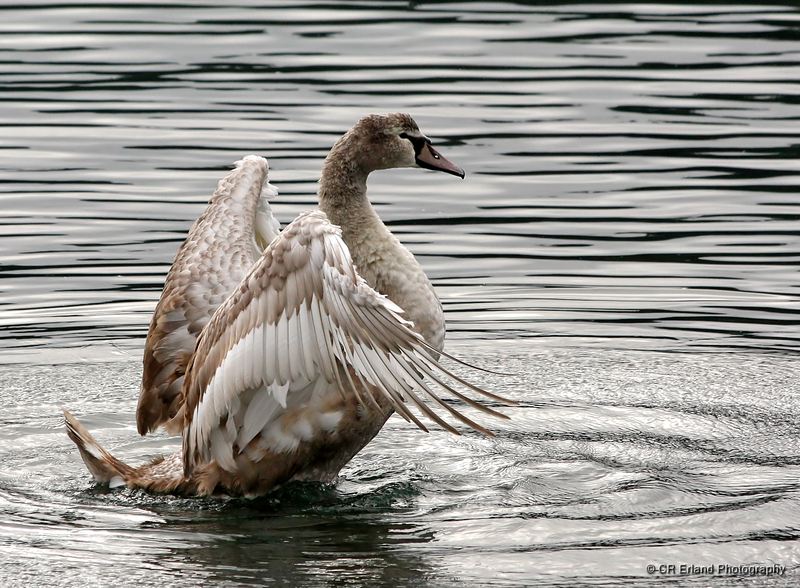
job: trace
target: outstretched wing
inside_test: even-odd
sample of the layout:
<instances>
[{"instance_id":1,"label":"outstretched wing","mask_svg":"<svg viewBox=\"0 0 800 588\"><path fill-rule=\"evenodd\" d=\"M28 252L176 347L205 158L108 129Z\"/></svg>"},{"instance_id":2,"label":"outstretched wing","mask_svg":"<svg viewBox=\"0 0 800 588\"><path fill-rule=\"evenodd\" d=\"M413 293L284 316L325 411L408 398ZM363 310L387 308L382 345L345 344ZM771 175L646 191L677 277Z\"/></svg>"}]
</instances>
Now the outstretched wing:
<instances>
[{"instance_id":1,"label":"outstretched wing","mask_svg":"<svg viewBox=\"0 0 800 588\"><path fill-rule=\"evenodd\" d=\"M504 416L456 391L453 380L495 400L505 400L460 379L434 360L435 352L401 315L403 311L368 285L356 271L340 232L321 211L302 214L271 243L248 276L214 315L201 336L186 375L183 452L187 476L194 466L215 459L221 467L235 472L238 453L254 449L250 445L258 435L274 451L292 451L298 443L281 436L270 426L301 402L305 407L321 394L333 390L364 403L374 402L373 394L384 396L398 413L427 431L409 408L411 404L449 431L458 432L429 407L423 396L469 426L488 434L487 430L444 402L434 390L432 384L493 415ZM322 415L319 422L303 423L305 439L313 438L315 427L325 428Z\"/></svg>"},{"instance_id":2,"label":"outstretched wing","mask_svg":"<svg viewBox=\"0 0 800 588\"><path fill-rule=\"evenodd\" d=\"M251 155L236 163L236 168L221 180L206 209L191 228L186 239L180 248L166 278L161 297L153 315L145 345L142 382L137 412L137 427L140 434L145 434L173 418L180 408L185 370L194 351L197 338L217 308L230 294L255 263L264 247L278 234L279 226L273 217L264 196L276 196L277 190L267 183L268 165L264 158Z\"/></svg>"}]
</instances>

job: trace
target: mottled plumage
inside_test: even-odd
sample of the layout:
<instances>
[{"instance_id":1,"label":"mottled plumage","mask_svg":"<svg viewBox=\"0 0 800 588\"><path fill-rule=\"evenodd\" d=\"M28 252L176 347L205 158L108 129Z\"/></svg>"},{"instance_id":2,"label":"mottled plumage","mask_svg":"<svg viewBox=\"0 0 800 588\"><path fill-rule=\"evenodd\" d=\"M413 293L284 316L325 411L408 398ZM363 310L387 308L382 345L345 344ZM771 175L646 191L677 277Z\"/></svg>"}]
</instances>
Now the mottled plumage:
<instances>
[{"instance_id":1,"label":"mottled plumage","mask_svg":"<svg viewBox=\"0 0 800 588\"><path fill-rule=\"evenodd\" d=\"M267 182L268 168L266 160L260 157L249 156L237 163L236 169L221 180L205 211L192 226L186 239L179 249L165 282L161 297L156 307L145 343L142 384L137 412L137 427L140 434L145 434L174 418L182 403L182 389L185 370L194 351L197 338L218 306L226 299L257 260L264 246L278 234L279 227L263 197L277 195L277 190ZM168 429L179 433L182 423L173 423Z\"/></svg>"},{"instance_id":2,"label":"mottled plumage","mask_svg":"<svg viewBox=\"0 0 800 588\"><path fill-rule=\"evenodd\" d=\"M461 379L437 362L445 339L442 308L428 279L412 255L385 227L366 198L367 174L382 168L422 166L464 176L461 170L438 154L407 114L365 117L335 144L325 163L320 184L320 211L303 213L279 234L260 188L268 178L264 159L249 155L221 182L206 211L193 226L170 271L148 335L137 423L142 434L162 424L182 433L182 452L133 469L100 447L84 427L66 412L68 431L96 481L180 494L259 495L290 479L329 480L378 432L393 411L427 431L415 410L455 434L458 430L428 404L479 431L490 433L439 397L443 392L490 414L503 416L458 391L457 385L499 401L505 400Z\"/></svg>"}]
</instances>

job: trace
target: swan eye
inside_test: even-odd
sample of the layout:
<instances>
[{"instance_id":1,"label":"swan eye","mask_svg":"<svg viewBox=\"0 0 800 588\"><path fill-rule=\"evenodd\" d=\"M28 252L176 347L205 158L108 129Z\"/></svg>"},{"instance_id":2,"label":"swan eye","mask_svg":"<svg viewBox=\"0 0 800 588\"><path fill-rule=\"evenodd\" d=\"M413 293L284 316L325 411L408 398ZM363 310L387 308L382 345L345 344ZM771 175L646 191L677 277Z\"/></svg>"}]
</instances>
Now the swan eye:
<instances>
[{"instance_id":1,"label":"swan eye","mask_svg":"<svg viewBox=\"0 0 800 588\"><path fill-rule=\"evenodd\" d=\"M417 151L424 143L424 138L415 134L413 135L406 132L403 132L398 135L400 138L408 140L414 147Z\"/></svg>"},{"instance_id":2,"label":"swan eye","mask_svg":"<svg viewBox=\"0 0 800 588\"><path fill-rule=\"evenodd\" d=\"M422 150L426 144L430 144L430 140L426 137L415 133L414 134L410 134L406 132L403 132L398 135L401 138L406 139L412 144L416 157L420 157L419 156Z\"/></svg>"}]
</instances>

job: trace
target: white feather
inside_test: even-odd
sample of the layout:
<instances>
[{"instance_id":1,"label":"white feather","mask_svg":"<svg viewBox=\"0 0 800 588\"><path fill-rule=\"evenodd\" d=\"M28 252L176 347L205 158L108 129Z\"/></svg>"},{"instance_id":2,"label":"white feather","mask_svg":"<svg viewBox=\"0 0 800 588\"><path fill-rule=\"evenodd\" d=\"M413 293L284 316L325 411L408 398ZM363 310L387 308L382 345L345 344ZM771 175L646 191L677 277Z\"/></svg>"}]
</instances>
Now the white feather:
<instances>
[{"instance_id":1,"label":"white feather","mask_svg":"<svg viewBox=\"0 0 800 588\"><path fill-rule=\"evenodd\" d=\"M230 472L236 472L237 468L233 458L231 442L227 438L226 431L217 427L211 431L211 456L217 463L222 468Z\"/></svg>"},{"instance_id":2,"label":"white feather","mask_svg":"<svg viewBox=\"0 0 800 588\"><path fill-rule=\"evenodd\" d=\"M278 453L287 453L293 451L299 446L300 440L298 437L284 430L279 422L274 422L263 435L264 442L267 448Z\"/></svg>"},{"instance_id":3,"label":"white feather","mask_svg":"<svg viewBox=\"0 0 800 588\"><path fill-rule=\"evenodd\" d=\"M276 334L276 350L277 360L276 381L282 384L286 384L291 380L289 362L289 343L287 335L287 316L282 312L277 323Z\"/></svg>"},{"instance_id":4,"label":"white feather","mask_svg":"<svg viewBox=\"0 0 800 588\"><path fill-rule=\"evenodd\" d=\"M290 386L290 381L283 384L275 382L269 386L270 392L277 402L278 402L284 410L287 406L287 396Z\"/></svg>"},{"instance_id":5,"label":"white feather","mask_svg":"<svg viewBox=\"0 0 800 588\"><path fill-rule=\"evenodd\" d=\"M275 398L271 392L265 387L257 390L246 408L243 424L238 434L237 441L240 448L246 447L252 440L283 408Z\"/></svg>"},{"instance_id":6,"label":"white feather","mask_svg":"<svg viewBox=\"0 0 800 588\"><path fill-rule=\"evenodd\" d=\"M331 411L320 413L317 419L320 427L325 431L330 432L335 430L343 417L343 411Z\"/></svg>"},{"instance_id":7,"label":"white feather","mask_svg":"<svg viewBox=\"0 0 800 588\"><path fill-rule=\"evenodd\" d=\"M317 346L317 341L313 326L310 320L310 309L303 303L298 312L298 317L300 321L301 343L303 350L303 357L305 365L305 374L310 378L315 372L315 365L321 365L320 352Z\"/></svg>"},{"instance_id":8,"label":"white feather","mask_svg":"<svg viewBox=\"0 0 800 588\"><path fill-rule=\"evenodd\" d=\"M306 418L300 418L292 425L292 433L303 441L309 441L313 438L315 431L311 423Z\"/></svg>"},{"instance_id":9,"label":"white feather","mask_svg":"<svg viewBox=\"0 0 800 588\"><path fill-rule=\"evenodd\" d=\"M119 488L117 487L125 486L126 484L124 480L120 477L118 476L114 476L109 480L108 485L110 489Z\"/></svg>"},{"instance_id":10,"label":"white feather","mask_svg":"<svg viewBox=\"0 0 800 588\"><path fill-rule=\"evenodd\" d=\"M253 329L249 335L252 341L251 356L249 359L250 377L251 385L255 387L260 386L263 382L263 366L265 359L263 325L259 325Z\"/></svg>"},{"instance_id":11,"label":"white feather","mask_svg":"<svg viewBox=\"0 0 800 588\"><path fill-rule=\"evenodd\" d=\"M279 352L279 346L276 340L276 326L268 323L264 323L265 335L265 348L264 381L267 385L277 380L277 355Z\"/></svg>"}]
</instances>

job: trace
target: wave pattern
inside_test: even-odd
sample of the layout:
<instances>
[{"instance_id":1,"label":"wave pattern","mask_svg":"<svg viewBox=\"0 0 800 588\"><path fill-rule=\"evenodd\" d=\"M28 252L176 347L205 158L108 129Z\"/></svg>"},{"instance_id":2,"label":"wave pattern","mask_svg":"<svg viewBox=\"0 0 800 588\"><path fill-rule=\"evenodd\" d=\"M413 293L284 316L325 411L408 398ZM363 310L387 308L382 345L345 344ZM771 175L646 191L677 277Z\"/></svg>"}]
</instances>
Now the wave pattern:
<instances>
[{"instance_id":1,"label":"wave pattern","mask_svg":"<svg viewBox=\"0 0 800 588\"><path fill-rule=\"evenodd\" d=\"M530 2L235 2L174 0L109 3L34 0L0 9L0 365L0 444L0 585L225 585L379 586L655 585L665 581L706 587L710 577L647 576L646 564L781 564L785 576L758 579L764 585L796 585L800 552L797 368L793 359L800 343L800 237L798 89L800 11L791 3L566 4ZM467 170L467 181L411 169L375 174L370 195L393 231L419 256L443 299L454 353L478 365L501 365L520 377L484 381L489 388L520 401L509 422L493 423L497 439L420 434L396 420L348 466L336 488L290 487L261 501L195 501L95 489L63 432L58 406L70 406L121 457L134 463L174 448L174 439L135 436L133 418L143 336L174 252L226 168L248 152L267 156L281 194L274 206L282 222L315 205L316 180L327 149L361 114L409 111L450 157ZM739 585L740 577L714 577L714 585Z\"/></svg>"},{"instance_id":2,"label":"wave pattern","mask_svg":"<svg viewBox=\"0 0 800 588\"><path fill-rule=\"evenodd\" d=\"M225 169L246 152L267 155L283 192L276 206L284 221L315 204L315 184L323 156L336 137L364 112L406 110L469 172L467 182L404 170L375 175L370 194L389 223L422 259L441 292L453 337L511 337L537 335L560 345L573 340L605 346L797 349L800 211L797 198L796 78L799 72L795 8L738 5L723 13L711 6L515 6L503 4L343 5L220 6L216 4L47 4L4 9L0 52L1 202L2 346L10 349L110 341L139 346L173 252Z\"/></svg>"}]
</instances>

